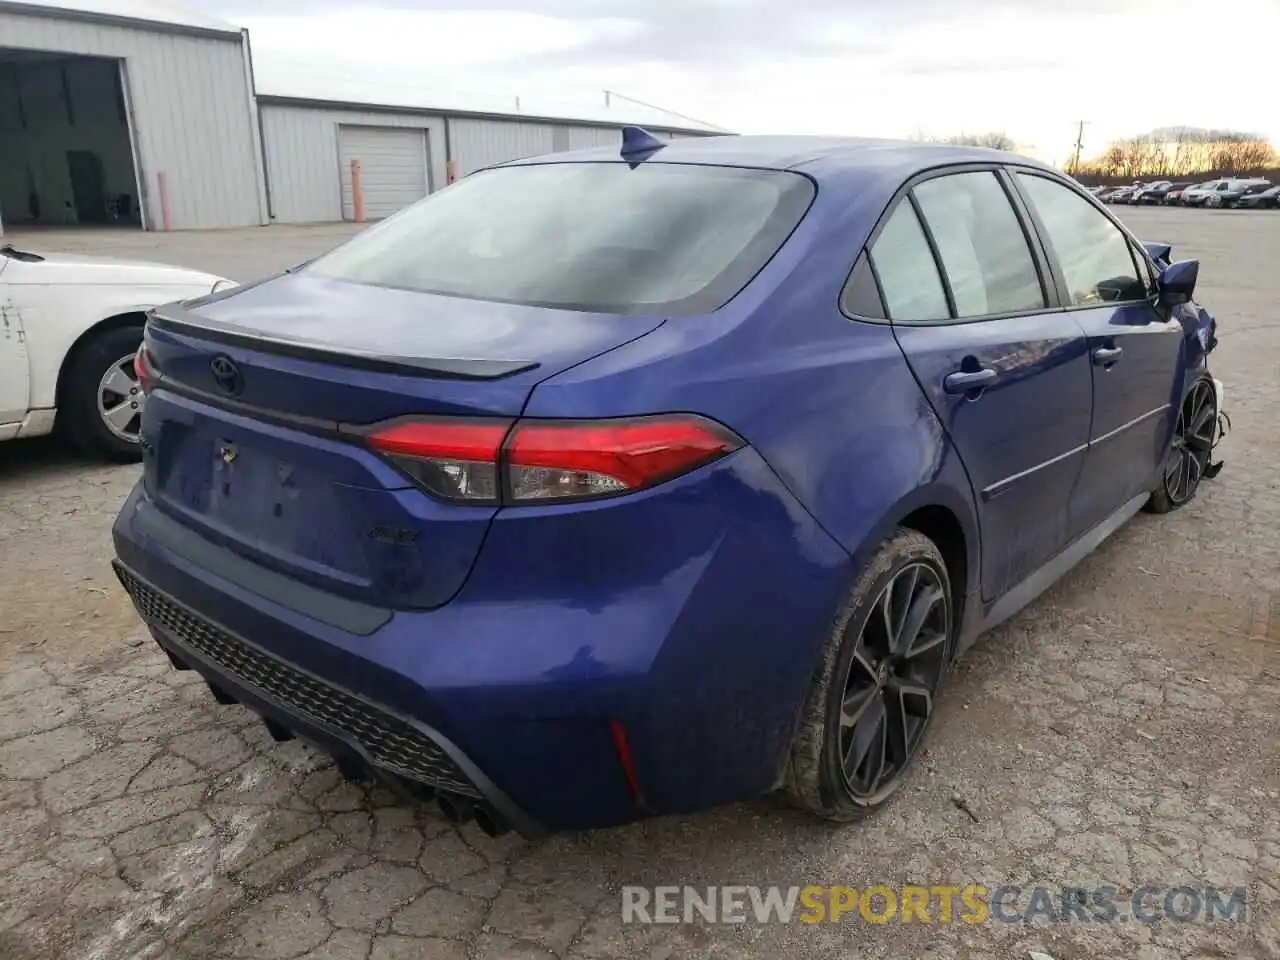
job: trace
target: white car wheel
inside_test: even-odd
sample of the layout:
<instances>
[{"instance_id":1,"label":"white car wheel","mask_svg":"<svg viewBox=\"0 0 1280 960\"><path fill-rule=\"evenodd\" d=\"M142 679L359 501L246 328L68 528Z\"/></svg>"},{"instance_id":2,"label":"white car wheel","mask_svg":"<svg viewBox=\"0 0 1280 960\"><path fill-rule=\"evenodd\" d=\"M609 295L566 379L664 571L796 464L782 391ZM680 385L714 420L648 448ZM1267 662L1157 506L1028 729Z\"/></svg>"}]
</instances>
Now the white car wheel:
<instances>
[{"instance_id":1,"label":"white car wheel","mask_svg":"<svg viewBox=\"0 0 1280 960\"><path fill-rule=\"evenodd\" d=\"M141 417L146 398L135 375L133 367L134 353L117 359L103 375L98 385L98 411L107 430L117 438L132 443L139 443Z\"/></svg>"}]
</instances>

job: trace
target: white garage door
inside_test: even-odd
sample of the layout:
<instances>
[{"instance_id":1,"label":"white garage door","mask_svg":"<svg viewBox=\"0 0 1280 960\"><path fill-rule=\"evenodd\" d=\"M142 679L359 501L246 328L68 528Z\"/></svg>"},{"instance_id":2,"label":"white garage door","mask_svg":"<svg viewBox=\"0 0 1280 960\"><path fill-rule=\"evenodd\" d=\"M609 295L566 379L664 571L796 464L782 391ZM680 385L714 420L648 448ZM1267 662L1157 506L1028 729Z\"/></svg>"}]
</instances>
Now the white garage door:
<instances>
[{"instance_id":1,"label":"white garage door","mask_svg":"<svg viewBox=\"0 0 1280 960\"><path fill-rule=\"evenodd\" d=\"M352 197L351 160L360 160L363 189L365 218L371 220L383 218L424 197L428 191L427 130L352 126L339 126L339 153L342 176L343 219L353 220L355 216Z\"/></svg>"}]
</instances>

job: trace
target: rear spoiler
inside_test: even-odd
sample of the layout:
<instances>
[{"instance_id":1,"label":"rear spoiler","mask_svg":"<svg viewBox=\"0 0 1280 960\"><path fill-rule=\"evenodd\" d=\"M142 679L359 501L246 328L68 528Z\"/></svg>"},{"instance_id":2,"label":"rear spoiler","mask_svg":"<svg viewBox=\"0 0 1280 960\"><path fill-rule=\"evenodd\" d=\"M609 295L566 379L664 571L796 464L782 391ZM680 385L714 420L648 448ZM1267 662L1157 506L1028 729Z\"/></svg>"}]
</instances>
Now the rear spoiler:
<instances>
[{"instance_id":1,"label":"rear spoiler","mask_svg":"<svg viewBox=\"0 0 1280 960\"><path fill-rule=\"evenodd\" d=\"M538 368L537 361L457 358L436 358L366 353L345 348L337 349L322 343L257 332L241 325L196 318L178 302L155 308L148 313L148 327L267 353L326 363L334 366L403 375L470 380L495 380Z\"/></svg>"}]
</instances>

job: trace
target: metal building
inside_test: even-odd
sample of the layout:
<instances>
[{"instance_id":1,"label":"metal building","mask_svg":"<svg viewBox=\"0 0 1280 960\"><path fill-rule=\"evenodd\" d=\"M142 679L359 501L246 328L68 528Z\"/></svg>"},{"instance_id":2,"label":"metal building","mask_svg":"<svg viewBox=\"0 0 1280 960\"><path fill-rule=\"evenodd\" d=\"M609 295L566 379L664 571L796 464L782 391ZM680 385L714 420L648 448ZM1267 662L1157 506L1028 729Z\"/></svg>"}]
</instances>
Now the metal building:
<instances>
[{"instance_id":1,"label":"metal building","mask_svg":"<svg viewBox=\"0 0 1280 960\"><path fill-rule=\"evenodd\" d=\"M119 222L159 231L358 219L352 179L353 160L359 169L360 212L369 220L381 218L483 166L537 154L619 142L623 124L641 123L659 136L694 136L726 132L634 101L602 102L590 108L461 94L450 80L425 90L420 81L379 85L366 80L367 70L345 78L329 70L299 73L277 57L252 58L247 30L155 0L0 0L0 224L81 225Z\"/></svg>"},{"instance_id":2,"label":"metal building","mask_svg":"<svg viewBox=\"0 0 1280 960\"><path fill-rule=\"evenodd\" d=\"M641 124L660 137L705 136L726 132L650 107L627 102L594 108L533 102L511 103L521 111L498 109L498 104L453 93L445 103L431 98L440 96L405 84L397 89L398 100L389 103L386 90L348 78L324 78L295 75L262 57L258 72L258 100L267 172L270 218L281 223L326 222L354 218L352 161L359 161L365 217L371 220L383 217L456 179L493 164L540 154L619 143L623 124Z\"/></svg>"},{"instance_id":3,"label":"metal building","mask_svg":"<svg viewBox=\"0 0 1280 960\"><path fill-rule=\"evenodd\" d=\"M266 223L266 201L247 32L219 21L175 10L153 0L0 0L0 215L5 223L76 224L122 221L154 229L230 227Z\"/></svg>"}]
</instances>

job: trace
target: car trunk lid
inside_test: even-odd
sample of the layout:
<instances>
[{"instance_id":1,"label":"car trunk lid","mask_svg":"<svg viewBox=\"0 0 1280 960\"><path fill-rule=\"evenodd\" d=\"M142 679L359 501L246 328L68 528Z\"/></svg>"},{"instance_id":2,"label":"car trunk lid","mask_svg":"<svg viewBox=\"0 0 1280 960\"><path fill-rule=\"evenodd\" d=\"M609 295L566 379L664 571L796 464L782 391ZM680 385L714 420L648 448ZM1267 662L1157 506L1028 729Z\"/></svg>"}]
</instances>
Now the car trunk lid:
<instances>
[{"instance_id":1,"label":"car trunk lid","mask_svg":"<svg viewBox=\"0 0 1280 960\"><path fill-rule=\"evenodd\" d=\"M597 314L432 295L290 274L249 287L159 309L150 321L144 343L154 376L143 426L145 482L150 495L165 512L208 538L281 573L358 600L399 608L426 608L446 603L461 586L478 552L496 506L448 503L428 496L388 461L360 442L361 427L407 416L482 417L515 420L537 382L654 330L663 318Z\"/></svg>"}]
</instances>

